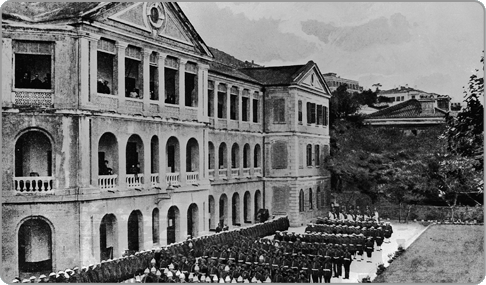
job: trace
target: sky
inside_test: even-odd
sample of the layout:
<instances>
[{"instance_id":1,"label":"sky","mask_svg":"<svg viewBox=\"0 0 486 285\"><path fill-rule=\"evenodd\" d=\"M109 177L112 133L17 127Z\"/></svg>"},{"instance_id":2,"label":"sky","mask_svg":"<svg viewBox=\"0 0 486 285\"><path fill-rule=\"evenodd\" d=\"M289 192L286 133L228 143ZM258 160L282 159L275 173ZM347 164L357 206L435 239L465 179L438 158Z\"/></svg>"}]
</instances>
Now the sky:
<instances>
[{"instance_id":1,"label":"sky","mask_svg":"<svg viewBox=\"0 0 486 285\"><path fill-rule=\"evenodd\" d=\"M481 66L480 61L484 51L485 33L484 6L477 2L294 2L178 2L181 8L206 44L228 53L241 60L248 60L265 66L303 64L310 60L316 62L322 73L334 72L343 78L356 80L367 89L376 83L382 83L382 89L391 89L400 85L451 96L454 103L463 101L463 86L467 85L470 76Z\"/></svg>"}]
</instances>

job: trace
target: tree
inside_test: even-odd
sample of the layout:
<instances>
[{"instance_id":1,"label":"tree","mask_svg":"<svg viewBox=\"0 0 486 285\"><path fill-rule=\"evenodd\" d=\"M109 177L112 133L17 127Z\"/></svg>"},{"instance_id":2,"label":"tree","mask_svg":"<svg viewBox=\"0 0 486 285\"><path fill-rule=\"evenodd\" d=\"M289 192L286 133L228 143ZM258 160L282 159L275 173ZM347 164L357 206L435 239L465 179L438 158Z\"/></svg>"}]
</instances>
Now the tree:
<instances>
[{"instance_id":1,"label":"tree","mask_svg":"<svg viewBox=\"0 0 486 285\"><path fill-rule=\"evenodd\" d=\"M481 102L484 100L484 77L481 77L474 73L470 78L469 83L464 92L466 107L455 117L449 115L446 119L446 123L447 127L444 133L443 137L448 140L448 150L453 154L469 157L473 157L479 160L483 160L484 129L483 131L484 113L484 108ZM484 56L480 59L483 66L482 72L484 69ZM482 164L477 166L482 168ZM476 69L476 73L480 72Z\"/></svg>"},{"instance_id":2,"label":"tree","mask_svg":"<svg viewBox=\"0 0 486 285\"><path fill-rule=\"evenodd\" d=\"M330 102L330 122L331 126L338 120L348 118L356 113L359 109L359 104L355 98L356 96L347 91L347 84L343 84L337 88L333 93L332 91L332 96Z\"/></svg>"}]
</instances>

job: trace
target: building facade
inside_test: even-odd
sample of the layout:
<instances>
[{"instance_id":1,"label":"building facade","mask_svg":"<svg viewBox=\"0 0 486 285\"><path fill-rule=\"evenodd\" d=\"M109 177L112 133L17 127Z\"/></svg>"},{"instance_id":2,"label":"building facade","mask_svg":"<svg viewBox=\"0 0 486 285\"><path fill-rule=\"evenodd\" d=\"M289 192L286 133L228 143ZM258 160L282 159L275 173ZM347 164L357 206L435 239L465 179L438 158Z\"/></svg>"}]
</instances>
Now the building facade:
<instances>
[{"instance_id":1,"label":"building facade","mask_svg":"<svg viewBox=\"0 0 486 285\"><path fill-rule=\"evenodd\" d=\"M14 276L29 276L94 263L183 240L189 235L196 236L207 234L221 224L236 227L257 222L259 209L268 209L271 215L288 214L294 226L327 212L329 200L329 174L321 165L329 151L329 133L328 114L330 92L316 64L312 62L298 66L256 67L228 63L205 44L176 3L85 3L10 3L3 6L2 41L2 120L2 223L3 277L10 281Z\"/></svg>"},{"instance_id":2,"label":"building facade","mask_svg":"<svg viewBox=\"0 0 486 285\"><path fill-rule=\"evenodd\" d=\"M435 107L439 108L447 112L451 110L450 100L451 101L450 96L427 92L413 88L409 87L407 83L407 85L387 90L379 90L378 96L390 98L391 102L388 103L392 106L408 100L414 99L419 100L430 101L434 101Z\"/></svg>"}]
</instances>

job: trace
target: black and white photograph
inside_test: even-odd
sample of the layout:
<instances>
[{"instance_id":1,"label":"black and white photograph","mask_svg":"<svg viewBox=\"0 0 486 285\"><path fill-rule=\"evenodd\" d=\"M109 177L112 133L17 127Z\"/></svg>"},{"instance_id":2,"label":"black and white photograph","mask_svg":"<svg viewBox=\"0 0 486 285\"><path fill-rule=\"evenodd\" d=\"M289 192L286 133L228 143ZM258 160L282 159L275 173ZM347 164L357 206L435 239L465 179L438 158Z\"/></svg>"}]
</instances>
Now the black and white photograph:
<instances>
[{"instance_id":1,"label":"black and white photograph","mask_svg":"<svg viewBox=\"0 0 486 285\"><path fill-rule=\"evenodd\" d=\"M485 5L478 1L460 2L6 2L2 4L1 94L2 102L1 282L8 284L21 283L479 283L486 277L484 246L484 85Z\"/></svg>"}]
</instances>

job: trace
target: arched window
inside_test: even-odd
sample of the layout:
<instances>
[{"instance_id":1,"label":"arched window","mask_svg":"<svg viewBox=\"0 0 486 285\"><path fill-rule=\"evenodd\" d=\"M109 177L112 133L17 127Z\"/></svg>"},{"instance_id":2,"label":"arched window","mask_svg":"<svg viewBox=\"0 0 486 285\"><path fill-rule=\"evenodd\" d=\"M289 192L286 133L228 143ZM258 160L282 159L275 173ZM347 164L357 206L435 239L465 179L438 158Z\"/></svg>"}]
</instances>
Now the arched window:
<instances>
[{"instance_id":1,"label":"arched window","mask_svg":"<svg viewBox=\"0 0 486 285\"><path fill-rule=\"evenodd\" d=\"M52 269L52 233L50 225L42 219L38 218L32 218L22 223L19 229L18 236L18 241L19 271L28 273L30 274L40 272L50 272Z\"/></svg>"},{"instance_id":2,"label":"arched window","mask_svg":"<svg viewBox=\"0 0 486 285\"><path fill-rule=\"evenodd\" d=\"M305 208L304 191L301 189L299 193L299 212L304 212Z\"/></svg>"},{"instance_id":3,"label":"arched window","mask_svg":"<svg viewBox=\"0 0 486 285\"><path fill-rule=\"evenodd\" d=\"M307 166L312 166L312 146L313 145L309 144L307 146L306 152L307 162Z\"/></svg>"},{"instance_id":4,"label":"arched window","mask_svg":"<svg viewBox=\"0 0 486 285\"><path fill-rule=\"evenodd\" d=\"M261 149L259 144L256 144L254 150L254 165L253 163L254 168L258 168L260 167L261 153Z\"/></svg>"},{"instance_id":5,"label":"arched window","mask_svg":"<svg viewBox=\"0 0 486 285\"><path fill-rule=\"evenodd\" d=\"M225 143L221 143L221 144L219 147L219 153L218 151L219 157L219 169L226 169L227 161L226 156L227 158L227 154L226 145Z\"/></svg>"},{"instance_id":6,"label":"arched window","mask_svg":"<svg viewBox=\"0 0 486 285\"><path fill-rule=\"evenodd\" d=\"M320 203L321 195L320 187L318 185L316 192L316 209L321 209L322 205L322 203Z\"/></svg>"}]
</instances>

